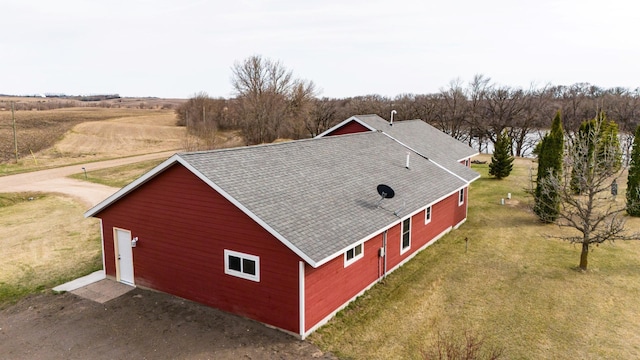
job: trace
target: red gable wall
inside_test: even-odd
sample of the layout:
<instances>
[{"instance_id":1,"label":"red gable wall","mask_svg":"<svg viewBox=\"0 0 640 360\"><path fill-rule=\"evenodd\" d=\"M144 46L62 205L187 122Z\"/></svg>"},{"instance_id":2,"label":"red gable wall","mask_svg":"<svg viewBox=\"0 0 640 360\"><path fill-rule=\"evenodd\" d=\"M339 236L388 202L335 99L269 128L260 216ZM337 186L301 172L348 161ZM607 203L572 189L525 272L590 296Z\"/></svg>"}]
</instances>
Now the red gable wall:
<instances>
[{"instance_id":1,"label":"red gable wall","mask_svg":"<svg viewBox=\"0 0 640 360\"><path fill-rule=\"evenodd\" d=\"M133 237L139 237L137 247L133 248L135 284L169 293L250 318L297 333L299 329L299 257L222 196L180 164L175 164L156 177L96 215L102 219L103 228L106 274L115 277L115 265L113 227L130 230ZM224 249L260 256L260 283L224 274Z\"/></svg>"},{"instance_id":2,"label":"red gable wall","mask_svg":"<svg viewBox=\"0 0 640 360\"><path fill-rule=\"evenodd\" d=\"M354 120L352 120L344 125L325 135L325 136L342 135L347 134L364 132L371 131L371 130Z\"/></svg>"}]
</instances>

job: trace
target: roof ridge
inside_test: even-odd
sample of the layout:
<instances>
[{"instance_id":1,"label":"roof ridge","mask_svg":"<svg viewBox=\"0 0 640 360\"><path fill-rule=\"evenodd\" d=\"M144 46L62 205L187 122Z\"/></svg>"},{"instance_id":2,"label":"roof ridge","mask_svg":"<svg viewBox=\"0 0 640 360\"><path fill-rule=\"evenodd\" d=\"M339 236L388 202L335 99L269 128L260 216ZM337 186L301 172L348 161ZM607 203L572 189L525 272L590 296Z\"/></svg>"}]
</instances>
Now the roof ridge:
<instances>
[{"instance_id":1,"label":"roof ridge","mask_svg":"<svg viewBox=\"0 0 640 360\"><path fill-rule=\"evenodd\" d=\"M267 147L284 146L290 146L294 144L305 142L315 141L323 139L330 139L334 137L361 136L366 136L380 131L370 132L351 133L327 137L315 138L310 138L298 139L287 141L273 143L266 143L251 145L223 148L206 150L192 151L179 152L176 154L181 156L186 155L191 155L211 153L217 153L229 151L239 151L245 149L251 149Z\"/></svg>"}]
</instances>

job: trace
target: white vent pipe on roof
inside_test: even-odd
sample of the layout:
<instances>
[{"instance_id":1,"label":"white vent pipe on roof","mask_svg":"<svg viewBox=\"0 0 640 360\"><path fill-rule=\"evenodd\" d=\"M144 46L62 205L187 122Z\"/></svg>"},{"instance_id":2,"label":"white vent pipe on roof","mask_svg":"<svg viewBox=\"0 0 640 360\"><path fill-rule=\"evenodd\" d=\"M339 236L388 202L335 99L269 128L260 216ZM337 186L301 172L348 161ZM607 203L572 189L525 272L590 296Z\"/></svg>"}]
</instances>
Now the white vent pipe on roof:
<instances>
[{"instance_id":1,"label":"white vent pipe on roof","mask_svg":"<svg viewBox=\"0 0 640 360\"><path fill-rule=\"evenodd\" d=\"M405 167L408 169L409 169L410 161L410 152L407 152L406 155L406 163Z\"/></svg>"},{"instance_id":2,"label":"white vent pipe on roof","mask_svg":"<svg viewBox=\"0 0 640 360\"><path fill-rule=\"evenodd\" d=\"M393 125L394 115L395 114L398 112L396 110L392 110L391 112L390 125L391 126Z\"/></svg>"}]
</instances>

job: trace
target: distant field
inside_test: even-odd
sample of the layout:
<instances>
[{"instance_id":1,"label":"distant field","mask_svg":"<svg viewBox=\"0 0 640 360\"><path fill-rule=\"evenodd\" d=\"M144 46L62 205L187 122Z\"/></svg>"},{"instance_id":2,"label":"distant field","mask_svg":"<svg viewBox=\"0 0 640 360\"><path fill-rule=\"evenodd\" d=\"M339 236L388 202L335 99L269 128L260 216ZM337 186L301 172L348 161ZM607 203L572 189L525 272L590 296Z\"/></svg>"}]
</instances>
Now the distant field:
<instances>
[{"instance_id":1,"label":"distant field","mask_svg":"<svg viewBox=\"0 0 640 360\"><path fill-rule=\"evenodd\" d=\"M169 150L180 149L184 141L185 129L175 126L174 110L116 108L84 107L37 111L15 111L19 158L20 163L16 166L6 168L4 173L22 168L35 168L65 164L76 161L85 161ZM14 146L11 111L0 111L0 163L14 163Z\"/></svg>"},{"instance_id":2,"label":"distant field","mask_svg":"<svg viewBox=\"0 0 640 360\"><path fill-rule=\"evenodd\" d=\"M149 97L138 98L132 97L115 98L92 101L81 101L76 97L45 97L7 96L0 96L0 111L10 109L13 102L15 109L25 109L48 110L59 108L78 107L126 108L147 109L174 109L186 101L186 99L172 99Z\"/></svg>"}]
</instances>

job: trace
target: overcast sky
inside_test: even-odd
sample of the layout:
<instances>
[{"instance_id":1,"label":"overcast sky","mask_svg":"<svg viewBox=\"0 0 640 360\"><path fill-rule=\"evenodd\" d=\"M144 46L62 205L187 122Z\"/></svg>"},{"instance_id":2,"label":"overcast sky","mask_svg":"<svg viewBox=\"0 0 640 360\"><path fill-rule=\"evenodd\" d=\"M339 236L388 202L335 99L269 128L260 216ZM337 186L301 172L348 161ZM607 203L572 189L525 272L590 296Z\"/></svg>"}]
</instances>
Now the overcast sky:
<instances>
[{"instance_id":1,"label":"overcast sky","mask_svg":"<svg viewBox=\"0 0 640 360\"><path fill-rule=\"evenodd\" d=\"M2 0L0 23L0 93L18 95L52 93L75 95L117 93L123 96L145 96L187 98L202 90L214 97L233 97L230 79L232 64L253 55L278 60L298 78L312 80L322 92L320 96L343 97L371 94L394 96L404 93L434 93L457 77L466 83L476 74L484 74L497 84L526 88L548 84L561 85L586 82L603 87L621 86L634 89L640 86L640 4L635 0L535 0L482 0L424 1L416 0L368 1L330 0L316 1L294 0L267 0L263 1L129 0L92 1L84 0Z\"/></svg>"}]
</instances>

